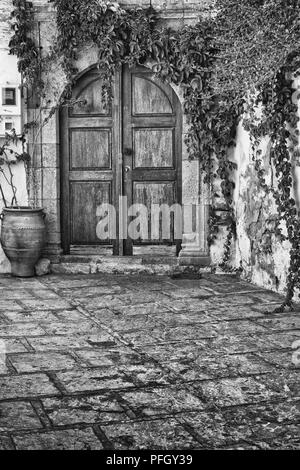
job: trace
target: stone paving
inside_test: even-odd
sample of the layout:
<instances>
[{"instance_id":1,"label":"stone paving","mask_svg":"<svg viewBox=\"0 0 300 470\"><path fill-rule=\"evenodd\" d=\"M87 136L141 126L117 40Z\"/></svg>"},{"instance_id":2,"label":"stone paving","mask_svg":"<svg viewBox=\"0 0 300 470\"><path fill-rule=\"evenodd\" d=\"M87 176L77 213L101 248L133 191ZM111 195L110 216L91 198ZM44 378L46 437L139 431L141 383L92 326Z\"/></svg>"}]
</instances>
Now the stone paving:
<instances>
[{"instance_id":1,"label":"stone paving","mask_svg":"<svg viewBox=\"0 0 300 470\"><path fill-rule=\"evenodd\" d=\"M283 449L300 449L300 394L299 367L294 359L297 352L291 347L300 337L300 311L266 315L264 311L273 309L282 301L278 295L258 288L231 276L206 274L200 279L172 279L166 276L68 275L53 275L32 279L15 279L5 275L0 278L0 449Z\"/></svg>"}]
</instances>

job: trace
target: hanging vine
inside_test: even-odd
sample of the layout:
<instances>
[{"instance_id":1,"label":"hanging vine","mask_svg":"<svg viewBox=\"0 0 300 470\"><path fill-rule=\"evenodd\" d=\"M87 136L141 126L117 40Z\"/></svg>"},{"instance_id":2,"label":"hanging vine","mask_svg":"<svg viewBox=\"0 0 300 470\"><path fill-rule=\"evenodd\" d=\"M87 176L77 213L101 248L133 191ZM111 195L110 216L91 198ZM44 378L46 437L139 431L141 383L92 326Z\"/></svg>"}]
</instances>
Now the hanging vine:
<instances>
[{"instance_id":1,"label":"hanging vine","mask_svg":"<svg viewBox=\"0 0 300 470\"><path fill-rule=\"evenodd\" d=\"M9 43L10 53L16 55L18 58L18 70L22 75L23 82L27 89L31 89L34 88L37 95L41 95L44 85L43 81L41 79L41 61L40 50L33 37L34 26L33 9L32 3L25 0L13 0L14 9L11 13L12 23L11 27L14 33Z\"/></svg>"},{"instance_id":2,"label":"hanging vine","mask_svg":"<svg viewBox=\"0 0 300 470\"><path fill-rule=\"evenodd\" d=\"M280 311L286 306L292 307L292 300L294 296L295 288L300 288L300 227L299 214L293 194L293 172L292 157L298 145L298 135L297 124L299 120L298 114L298 107L293 101L293 95L296 90L294 87L294 81L291 76L290 57L285 65L279 70L273 82L264 87L263 94L263 117L265 125L265 132L267 132L271 140L271 160L275 168L277 180L277 187L273 192L278 210L279 219L284 221L286 225L287 237L290 243L290 264L287 279L287 291L285 303L280 307Z\"/></svg>"},{"instance_id":3,"label":"hanging vine","mask_svg":"<svg viewBox=\"0 0 300 470\"><path fill-rule=\"evenodd\" d=\"M123 9L118 3L99 0L51 0L57 11L57 37L47 61L61 62L68 83L57 106L62 106L70 97L77 73L76 62L84 45L93 44L98 50L98 68L103 80L103 99L106 104L111 100L111 85L115 70L125 64L132 67L147 62L153 64L153 71L160 79L180 85L184 92L184 109L189 125L186 142L190 159L199 159L202 171L211 191L211 195L215 205L222 203L227 213L227 232L222 265L225 269L230 264L231 248L236 230L234 199L234 175L237 165L230 156L235 143L237 125L242 118L244 127L250 132L254 166L262 189L276 201L278 212L275 234L280 241L288 239L291 246L286 300L284 305L290 306L296 288L300 286L300 231L298 210L292 194L293 190L292 158L294 149L298 144L297 131L297 107L293 101L293 80L286 75L299 69L300 45L300 0L221 0L212 3L211 15L202 16L196 24L175 30L161 27L157 14L151 6L147 8ZM14 35L10 43L11 51L19 57L19 68L28 84L38 83L38 92L44 92L40 72L44 66L38 48L31 38L32 18L28 4L23 0L14 0ZM259 143L266 134L271 140L271 162L275 169L277 181L274 186L267 184ZM213 243L218 234L219 218L215 210L211 210L209 243ZM287 235L282 234L281 221L286 225ZM261 114L255 111L261 107Z\"/></svg>"}]
</instances>

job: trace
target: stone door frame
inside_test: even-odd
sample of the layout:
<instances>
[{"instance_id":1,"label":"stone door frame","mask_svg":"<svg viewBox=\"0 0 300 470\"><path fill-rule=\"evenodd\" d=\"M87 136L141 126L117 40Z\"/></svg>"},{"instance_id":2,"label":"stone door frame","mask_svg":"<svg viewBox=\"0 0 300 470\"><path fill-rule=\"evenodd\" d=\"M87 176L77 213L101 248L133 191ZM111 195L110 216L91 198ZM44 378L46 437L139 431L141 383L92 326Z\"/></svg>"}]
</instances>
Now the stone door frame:
<instances>
[{"instance_id":1,"label":"stone door frame","mask_svg":"<svg viewBox=\"0 0 300 470\"><path fill-rule=\"evenodd\" d=\"M33 156L32 163L34 170L30 185L30 193L36 204L44 207L47 215L46 219L47 229L47 244L44 255L57 263L62 255L60 199L61 195L60 149L59 114L57 110L38 133L33 128L28 135L28 153ZM190 231L183 234L182 248L179 254L179 263L183 265L202 265L206 266L210 264L209 248L207 241L210 197L208 188L203 182L200 172L200 164L199 160L190 161L185 143L185 137L188 129L188 125L183 110L183 90L171 83L170 84L178 97L182 107L183 124L182 139L182 205L197 205L197 211L199 223L197 232ZM48 116L52 105L56 102L63 91L66 81L62 66L58 65L49 70L45 79L45 98L41 104L41 108L37 108L34 96L23 108L23 117L25 123L36 119L42 121ZM46 53L49 49L51 42L48 31L55 28L55 12L51 6L36 12L36 30L34 34L36 39ZM76 65L79 77L97 64L98 57L96 48L91 46L83 48L79 55ZM144 65L150 68L154 63L149 62Z\"/></svg>"}]
</instances>

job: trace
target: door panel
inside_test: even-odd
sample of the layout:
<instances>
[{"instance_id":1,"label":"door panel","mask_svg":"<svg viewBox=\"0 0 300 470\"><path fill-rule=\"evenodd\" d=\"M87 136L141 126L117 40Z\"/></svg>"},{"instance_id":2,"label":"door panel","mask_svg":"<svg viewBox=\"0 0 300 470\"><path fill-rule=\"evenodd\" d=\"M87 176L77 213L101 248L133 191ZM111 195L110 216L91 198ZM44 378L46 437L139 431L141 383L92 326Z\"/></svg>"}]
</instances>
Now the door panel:
<instances>
[{"instance_id":1,"label":"door panel","mask_svg":"<svg viewBox=\"0 0 300 470\"><path fill-rule=\"evenodd\" d=\"M147 168L152 167L156 168L163 167L167 167L174 168L173 157L173 129L152 129L149 128L145 129L134 129L133 146L134 164L134 168Z\"/></svg>"},{"instance_id":2,"label":"door panel","mask_svg":"<svg viewBox=\"0 0 300 470\"><path fill-rule=\"evenodd\" d=\"M111 169L111 131L107 129L101 129L97 128L95 129L71 129L71 147L70 156L71 160L70 167L72 169L97 169L102 168Z\"/></svg>"},{"instance_id":3,"label":"door panel","mask_svg":"<svg viewBox=\"0 0 300 470\"><path fill-rule=\"evenodd\" d=\"M70 200L71 208L71 236L72 244L97 245L99 241L96 234L97 225L101 218L97 216L97 207L103 203L111 203L111 182L86 181L82 182L72 181L70 187L71 196Z\"/></svg>"},{"instance_id":4,"label":"door panel","mask_svg":"<svg viewBox=\"0 0 300 470\"><path fill-rule=\"evenodd\" d=\"M172 206L175 202L181 203L181 117L180 106L177 97L171 87L157 81L153 73L142 67L133 70L128 68L124 69L123 84L123 155L125 172L124 173L124 191L127 197L129 206L136 204L142 204L148 208L148 236L143 232L138 240L127 239L125 243L125 253L130 256L133 252L133 245L139 245L176 244L179 251L180 241L174 239L173 221L168 236L162 236L162 219L160 215L159 227L155 227L155 237L151 231L151 204L166 204Z\"/></svg>"},{"instance_id":5,"label":"door panel","mask_svg":"<svg viewBox=\"0 0 300 470\"><path fill-rule=\"evenodd\" d=\"M157 84L155 84L145 76L144 77L136 75L132 76L132 103L133 115L154 114L172 114L173 112L171 104L168 98L161 88L159 88Z\"/></svg>"},{"instance_id":6,"label":"door panel","mask_svg":"<svg viewBox=\"0 0 300 470\"><path fill-rule=\"evenodd\" d=\"M78 115L104 115L106 116L111 115L111 108L109 107L105 108L102 102L102 96L101 92L102 86L102 81L99 77L99 75L93 74L88 74L81 79L80 89L77 88L73 94L73 98L78 101L70 110L69 116Z\"/></svg>"},{"instance_id":7,"label":"door panel","mask_svg":"<svg viewBox=\"0 0 300 470\"><path fill-rule=\"evenodd\" d=\"M152 210L154 204L158 206L166 205L170 207L175 203L176 195L175 186L175 182L163 182L159 183L145 182L146 183L138 182L134 182L133 187L133 199L135 204L142 204L147 207L148 219L148 235L147 240L159 243L164 243L164 241L170 242L174 242L173 229L173 217L171 213L169 214L167 210L158 211ZM141 242L144 240L138 240Z\"/></svg>"}]
</instances>

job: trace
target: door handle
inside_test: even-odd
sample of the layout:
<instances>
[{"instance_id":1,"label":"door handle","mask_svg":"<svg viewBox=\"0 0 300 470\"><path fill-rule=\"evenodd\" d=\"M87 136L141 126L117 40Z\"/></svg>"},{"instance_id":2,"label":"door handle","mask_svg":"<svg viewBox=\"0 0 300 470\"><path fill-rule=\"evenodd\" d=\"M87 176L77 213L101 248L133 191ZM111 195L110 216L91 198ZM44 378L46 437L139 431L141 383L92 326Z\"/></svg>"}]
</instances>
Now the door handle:
<instances>
[{"instance_id":1,"label":"door handle","mask_svg":"<svg viewBox=\"0 0 300 470\"><path fill-rule=\"evenodd\" d=\"M129 166L125 166L124 169L125 173L128 173L129 172L131 168Z\"/></svg>"}]
</instances>

